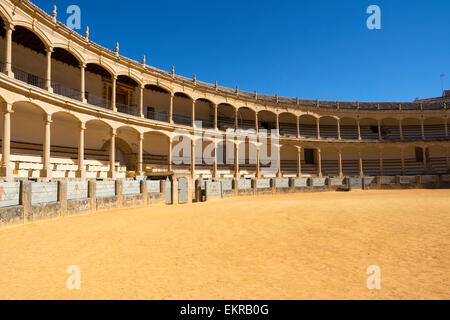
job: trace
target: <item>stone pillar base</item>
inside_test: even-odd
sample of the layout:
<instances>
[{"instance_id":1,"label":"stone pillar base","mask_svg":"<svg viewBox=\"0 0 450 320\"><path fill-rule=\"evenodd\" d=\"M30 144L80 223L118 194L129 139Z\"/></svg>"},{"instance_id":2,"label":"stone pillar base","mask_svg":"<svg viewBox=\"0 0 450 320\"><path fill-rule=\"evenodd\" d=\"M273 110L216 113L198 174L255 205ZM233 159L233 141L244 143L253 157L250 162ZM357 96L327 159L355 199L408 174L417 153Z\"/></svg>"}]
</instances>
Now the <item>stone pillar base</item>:
<instances>
[{"instance_id":1,"label":"stone pillar base","mask_svg":"<svg viewBox=\"0 0 450 320\"><path fill-rule=\"evenodd\" d=\"M82 180L86 179L86 171L84 170L78 170L76 173L76 177L80 179L84 179Z\"/></svg>"},{"instance_id":2,"label":"stone pillar base","mask_svg":"<svg viewBox=\"0 0 450 320\"><path fill-rule=\"evenodd\" d=\"M11 70L7 70L4 72L8 77L13 78L14 78L14 72Z\"/></svg>"},{"instance_id":3,"label":"stone pillar base","mask_svg":"<svg viewBox=\"0 0 450 320\"><path fill-rule=\"evenodd\" d=\"M50 179L52 178L52 170L50 169L43 169L42 171L41 169L40 176L41 178Z\"/></svg>"},{"instance_id":4,"label":"stone pillar base","mask_svg":"<svg viewBox=\"0 0 450 320\"><path fill-rule=\"evenodd\" d=\"M116 172L114 171L109 171L108 174L108 178L112 179L116 179Z\"/></svg>"},{"instance_id":5,"label":"stone pillar base","mask_svg":"<svg viewBox=\"0 0 450 320\"><path fill-rule=\"evenodd\" d=\"M13 171L11 167L7 166L1 166L0 169L0 177L4 179L8 182L12 182L14 178L13 177Z\"/></svg>"}]
</instances>

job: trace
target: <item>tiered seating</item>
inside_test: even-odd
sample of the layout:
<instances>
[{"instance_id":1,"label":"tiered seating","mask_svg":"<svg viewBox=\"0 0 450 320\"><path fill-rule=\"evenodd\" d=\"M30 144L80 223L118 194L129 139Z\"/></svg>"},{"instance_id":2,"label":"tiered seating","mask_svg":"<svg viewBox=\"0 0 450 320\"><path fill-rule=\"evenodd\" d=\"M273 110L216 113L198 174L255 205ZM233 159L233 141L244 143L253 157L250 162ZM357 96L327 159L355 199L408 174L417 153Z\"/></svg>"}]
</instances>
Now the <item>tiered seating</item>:
<instances>
[{"instance_id":1,"label":"tiered seating","mask_svg":"<svg viewBox=\"0 0 450 320\"><path fill-rule=\"evenodd\" d=\"M378 135L378 131L374 127L368 126L361 126L360 129L361 134L361 138L365 140L378 140L379 136Z\"/></svg>"},{"instance_id":2,"label":"tiered seating","mask_svg":"<svg viewBox=\"0 0 450 320\"><path fill-rule=\"evenodd\" d=\"M297 136L297 125L292 123L281 123L279 124L280 130L280 135L286 135L293 136Z\"/></svg>"},{"instance_id":3,"label":"tiered seating","mask_svg":"<svg viewBox=\"0 0 450 320\"><path fill-rule=\"evenodd\" d=\"M338 137L338 135L337 126L333 126L321 125L320 128L320 134L321 138L330 138L337 139Z\"/></svg>"},{"instance_id":4,"label":"tiered seating","mask_svg":"<svg viewBox=\"0 0 450 320\"><path fill-rule=\"evenodd\" d=\"M364 175L369 176L376 176L380 175L380 163L379 159L363 159L363 171Z\"/></svg>"},{"instance_id":5,"label":"tiered seating","mask_svg":"<svg viewBox=\"0 0 450 320\"><path fill-rule=\"evenodd\" d=\"M335 176L339 175L339 169L338 160L322 160L322 174L325 176Z\"/></svg>"},{"instance_id":6,"label":"tiered seating","mask_svg":"<svg viewBox=\"0 0 450 320\"><path fill-rule=\"evenodd\" d=\"M310 138L317 138L317 129L316 125L312 125L300 124L300 136Z\"/></svg>"},{"instance_id":7,"label":"tiered seating","mask_svg":"<svg viewBox=\"0 0 450 320\"><path fill-rule=\"evenodd\" d=\"M424 126L425 138L428 140L443 140L446 138L445 135L445 128L444 124L440 124L436 125L426 125Z\"/></svg>"},{"instance_id":8,"label":"tiered seating","mask_svg":"<svg viewBox=\"0 0 450 320\"><path fill-rule=\"evenodd\" d=\"M357 140L358 138L358 130L356 126L342 126L340 127L341 133L341 138L344 139L350 139Z\"/></svg>"},{"instance_id":9,"label":"tiered seating","mask_svg":"<svg viewBox=\"0 0 450 320\"><path fill-rule=\"evenodd\" d=\"M418 162L414 160L416 159L405 159L405 174L408 175L419 175L424 173L424 167L423 162Z\"/></svg>"},{"instance_id":10,"label":"tiered seating","mask_svg":"<svg viewBox=\"0 0 450 320\"><path fill-rule=\"evenodd\" d=\"M400 175L402 171L401 162L401 160L399 159L383 159L383 175L386 176L391 176Z\"/></svg>"},{"instance_id":11,"label":"tiered seating","mask_svg":"<svg viewBox=\"0 0 450 320\"><path fill-rule=\"evenodd\" d=\"M400 140L400 130L399 126L382 126L381 133L382 131L382 139L387 140Z\"/></svg>"},{"instance_id":12,"label":"tiered seating","mask_svg":"<svg viewBox=\"0 0 450 320\"><path fill-rule=\"evenodd\" d=\"M418 126L403 126L402 128L404 140L421 140L422 138L421 127L420 125Z\"/></svg>"},{"instance_id":13,"label":"tiered seating","mask_svg":"<svg viewBox=\"0 0 450 320\"><path fill-rule=\"evenodd\" d=\"M342 166L343 174L347 176L359 176L359 160L343 160L342 162Z\"/></svg>"},{"instance_id":14,"label":"tiered seating","mask_svg":"<svg viewBox=\"0 0 450 320\"><path fill-rule=\"evenodd\" d=\"M448 169L447 168L447 161L445 157L441 157L439 158L431 158L429 163L431 170L435 172L436 173L440 173L442 174L447 173Z\"/></svg>"}]
</instances>

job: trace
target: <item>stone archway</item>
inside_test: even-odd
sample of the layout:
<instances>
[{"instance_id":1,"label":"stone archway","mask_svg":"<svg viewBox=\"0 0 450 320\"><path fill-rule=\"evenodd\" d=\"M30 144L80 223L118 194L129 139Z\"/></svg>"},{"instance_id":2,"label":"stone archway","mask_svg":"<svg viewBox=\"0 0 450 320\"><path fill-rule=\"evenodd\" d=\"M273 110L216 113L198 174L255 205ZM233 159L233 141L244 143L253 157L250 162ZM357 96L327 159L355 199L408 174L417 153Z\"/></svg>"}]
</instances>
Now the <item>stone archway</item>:
<instances>
[{"instance_id":1,"label":"stone archway","mask_svg":"<svg viewBox=\"0 0 450 320\"><path fill-rule=\"evenodd\" d=\"M115 161L121 163L119 164L127 167L127 171L135 171L136 169L137 158L130 145L125 140L120 138L121 137L116 137L115 144L116 149L115 152ZM111 140L105 142L102 148L105 152L109 154Z\"/></svg>"}]
</instances>

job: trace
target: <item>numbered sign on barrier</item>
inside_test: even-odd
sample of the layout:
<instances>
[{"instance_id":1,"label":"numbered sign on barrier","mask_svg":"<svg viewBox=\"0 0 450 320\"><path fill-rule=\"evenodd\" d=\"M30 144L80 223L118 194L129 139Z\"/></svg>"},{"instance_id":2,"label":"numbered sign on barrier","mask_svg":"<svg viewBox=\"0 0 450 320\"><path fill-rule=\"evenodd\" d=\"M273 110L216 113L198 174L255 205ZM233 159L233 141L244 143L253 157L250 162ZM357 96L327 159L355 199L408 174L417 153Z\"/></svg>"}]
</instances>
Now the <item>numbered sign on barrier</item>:
<instances>
[{"instance_id":1,"label":"numbered sign on barrier","mask_svg":"<svg viewBox=\"0 0 450 320\"><path fill-rule=\"evenodd\" d=\"M232 180L220 180L221 186L223 192L225 191L229 191L233 190L232 184Z\"/></svg>"},{"instance_id":2,"label":"numbered sign on barrier","mask_svg":"<svg viewBox=\"0 0 450 320\"><path fill-rule=\"evenodd\" d=\"M256 188L259 189L267 189L271 188L270 179L256 179Z\"/></svg>"},{"instance_id":3,"label":"numbered sign on barrier","mask_svg":"<svg viewBox=\"0 0 450 320\"><path fill-rule=\"evenodd\" d=\"M115 196L116 194L115 181L96 181L96 197L108 197Z\"/></svg>"},{"instance_id":4,"label":"numbered sign on barrier","mask_svg":"<svg viewBox=\"0 0 450 320\"><path fill-rule=\"evenodd\" d=\"M333 186L342 186L344 183L344 179L346 178L336 177L332 177L334 178L329 178L330 185Z\"/></svg>"},{"instance_id":5,"label":"numbered sign on barrier","mask_svg":"<svg viewBox=\"0 0 450 320\"><path fill-rule=\"evenodd\" d=\"M32 184L32 190L31 203L34 204L44 203L57 202L58 200L58 194L57 196L58 189L57 182L44 182L40 183L36 182Z\"/></svg>"},{"instance_id":6,"label":"numbered sign on barrier","mask_svg":"<svg viewBox=\"0 0 450 320\"><path fill-rule=\"evenodd\" d=\"M281 179L276 179L275 182L275 187L278 189L289 188L289 179L283 178L285 179L283 179L279 178Z\"/></svg>"},{"instance_id":7,"label":"numbered sign on barrier","mask_svg":"<svg viewBox=\"0 0 450 320\"><path fill-rule=\"evenodd\" d=\"M392 185L396 183L395 178L396 177L390 176L382 176L380 179L380 183L383 185Z\"/></svg>"},{"instance_id":8,"label":"numbered sign on barrier","mask_svg":"<svg viewBox=\"0 0 450 320\"><path fill-rule=\"evenodd\" d=\"M308 186L307 184L308 182L308 178L297 178L294 180L294 184L295 188L304 188Z\"/></svg>"},{"instance_id":9,"label":"numbered sign on barrier","mask_svg":"<svg viewBox=\"0 0 450 320\"><path fill-rule=\"evenodd\" d=\"M214 198L221 198L222 196L221 183L219 182L206 181L206 199L208 200Z\"/></svg>"},{"instance_id":10,"label":"numbered sign on barrier","mask_svg":"<svg viewBox=\"0 0 450 320\"><path fill-rule=\"evenodd\" d=\"M161 191L161 182L158 180L148 180L147 182L146 180L147 188L147 192L150 193L160 193Z\"/></svg>"},{"instance_id":11,"label":"numbered sign on barrier","mask_svg":"<svg viewBox=\"0 0 450 320\"><path fill-rule=\"evenodd\" d=\"M86 181L71 181L67 182L67 200L80 199L84 199L88 198L88 182Z\"/></svg>"},{"instance_id":12,"label":"numbered sign on barrier","mask_svg":"<svg viewBox=\"0 0 450 320\"><path fill-rule=\"evenodd\" d=\"M251 189L251 180L249 179L239 179L238 182L238 190L247 190Z\"/></svg>"},{"instance_id":13,"label":"numbered sign on barrier","mask_svg":"<svg viewBox=\"0 0 450 320\"><path fill-rule=\"evenodd\" d=\"M19 205L20 195L20 183L18 182L4 182L0 183L0 207L5 207Z\"/></svg>"},{"instance_id":14,"label":"numbered sign on barrier","mask_svg":"<svg viewBox=\"0 0 450 320\"><path fill-rule=\"evenodd\" d=\"M125 195L136 195L141 193L140 188L140 181L132 180L125 180L124 182L123 180L123 185L122 194Z\"/></svg>"}]
</instances>

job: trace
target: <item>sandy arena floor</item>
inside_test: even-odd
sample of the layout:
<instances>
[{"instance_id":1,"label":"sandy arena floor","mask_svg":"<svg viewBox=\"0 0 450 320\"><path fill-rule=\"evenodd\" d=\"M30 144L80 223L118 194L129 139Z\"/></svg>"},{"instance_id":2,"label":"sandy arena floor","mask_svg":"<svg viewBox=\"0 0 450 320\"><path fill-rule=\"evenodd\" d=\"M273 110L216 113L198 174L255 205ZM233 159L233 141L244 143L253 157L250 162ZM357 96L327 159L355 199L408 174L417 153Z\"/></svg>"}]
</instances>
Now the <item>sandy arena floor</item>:
<instances>
[{"instance_id":1,"label":"sandy arena floor","mask_svg":"<svg viewBox=\"0 0 450 320\"><path fill-rule=\"evenodd\" d=\"M396 191L357 191L349 193L322 193L236 198L206 203L181 206L157 206L113 211L60 219L0 230L0 299L80 299L305 299L379 299L383 298L418 299L450 299L450 190L400 190ZM67 268L70 264L81 267L81 291L66 289ZM366 268L371 265L378 265L381 269L381 290L368 291Z\"/></svg>"}]
</instances>

